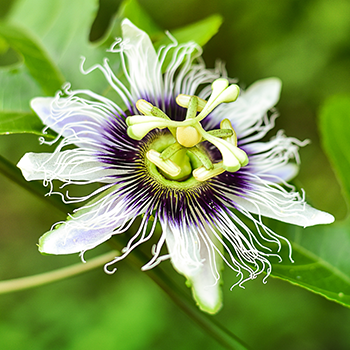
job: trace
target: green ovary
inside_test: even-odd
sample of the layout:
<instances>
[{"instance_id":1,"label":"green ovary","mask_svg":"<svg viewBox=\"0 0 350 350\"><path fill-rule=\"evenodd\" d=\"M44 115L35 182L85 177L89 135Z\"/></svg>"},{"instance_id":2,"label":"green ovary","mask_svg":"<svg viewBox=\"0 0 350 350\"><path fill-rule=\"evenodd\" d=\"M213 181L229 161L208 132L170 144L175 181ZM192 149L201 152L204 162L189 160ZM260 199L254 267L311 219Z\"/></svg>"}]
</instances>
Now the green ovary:
<instances>
[{"instance_id":1,"label":"green ovary","mask_svg":"<svg viewBox=\"0 0 350 350\"><path fill-rule=\"evenodd\" d=\"M201 164L198 159L191 154L188 150L184 148L179 151L169 158L172 161L182 169L179 174L175 176L166 173L157 167L150 161L146 158L146 165L150 174L165 185L169 186L171 182L174 185L170 187L182 187L181 184L182 184L186 187L200 183L193 178L192 174L193 170L202 165ZM152 149L160 153L170 146L176 142L175 138L169 133L164 133L163 131L159 137L152 141L148 146L148 150Z\"/></svg>"},{"instance_id":2,"label":"green ovary","mask_svg":"<svg viewBox=\"0 0 350 350\"><path fill-rule=\"evenodd\" d=\"M170 159L181 168L181 173L176 176L172 176L168 174L162 172L165 177L171 180L180 181L181 181L185 180L191 176L193 169L191 164L190 159L187 154L187 149L183 149L174 154Z\"/></svg>"}]
</instances>

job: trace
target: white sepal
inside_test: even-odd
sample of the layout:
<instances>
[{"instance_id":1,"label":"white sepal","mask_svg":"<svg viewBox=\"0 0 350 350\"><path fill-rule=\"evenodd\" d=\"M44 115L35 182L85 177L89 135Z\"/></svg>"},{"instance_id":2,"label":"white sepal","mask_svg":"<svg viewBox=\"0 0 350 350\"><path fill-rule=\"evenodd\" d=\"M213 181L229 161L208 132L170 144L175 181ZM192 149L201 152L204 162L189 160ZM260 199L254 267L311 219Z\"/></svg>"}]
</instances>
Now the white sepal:
<instances>
[{"instance_id":1,"label":"white sepal","mask_svg":"<svg viewBox=\"0 0 350 350\"><path fill-rule=\"evenodd\" d=\"M93 248L109 239L112 235L121 231L131 219L140 214L128 208L126 201L117 198L117 186L113 186L102 193L86 205L78 210L64 222L56 224L56 227L44 234L39 241L39 252L46 254L55 254L53 255L79 253Z\"/></svg>"},{"instance_id":2,"label":"white sepal","mask_svg":"<svg viewBox=\"0 0 350 350\"><path fill-rule=\"evenodd\" d=\"M216 250L222 251L222 247L210 229L206 230L202 227L186 226L184 224L180 227L174 225L170 223L162 222L162 227L166 234L166 241L172 264L176 270L187 278L187 283L192 289L193 296L201 310L213 314L219 311L222 305L222 295L220 283L220 276L223 265L223 261Z\"/></svg>"},{"instance_id":3,"label":"white sepal","mask_svg":"<svg viewBox=\"0 0 350 350\"><path fill-rule=\"evenodd\" d=\"M27 181L38 180L47 180L51 181L56 179L62 181L84 181L105 182L107 183L115 181L115 178L110 177L121 173L115 170L107 169L106 168L105 164L93 159L93 156L84 155L77 149L54 153L34 153L30 152L25 154L20 160L17 165L21 170L24 177Z\"/></svg>"},{"instance_id":4,"label":"white sepal","mask_svg":"<svg viewBox=\"0 0 350 350\"><path fill-rule=\"evenodd\" d=\"M123 49L128 59L128 71L130 75L130 83L133 95L139 98L142 96L161 96L163 84L162 77L161 67L159 63L157 54L149 37L146 33L138 28L132 23L128 19L124 19L121 24L123 36Z\"/></svg>"},{"instance_id":5,"label":"white sepal","mask_svg":"<svg viewBox=\"0 0 350 350\"><path fill-rule=\"evenodd\" d=\"M274 192L273 195L263 196L267 189L261 188L262 189L257 189L255 198L249 198L249 196L232 196L238 209L241 208L251 213L275 219L287 223L305 227L321 224L329 224L334 222L334 218L331 214L315 209L301 200L296 200L286 194Z\"/></svg>"}]
</instances>

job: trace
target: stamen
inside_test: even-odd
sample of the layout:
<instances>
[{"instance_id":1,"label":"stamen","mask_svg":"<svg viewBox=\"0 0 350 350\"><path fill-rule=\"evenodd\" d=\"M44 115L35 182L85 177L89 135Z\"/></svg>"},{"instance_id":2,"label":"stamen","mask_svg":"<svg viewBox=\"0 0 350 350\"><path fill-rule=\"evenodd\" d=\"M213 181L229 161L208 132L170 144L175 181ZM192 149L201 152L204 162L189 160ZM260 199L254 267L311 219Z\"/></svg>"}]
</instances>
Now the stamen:
<instances>
[{"instance_id":1,"label":"stamen","mask_svg":"<svg viewBox=\"0 0 350 350\"><path fill-rule=\"evenodd\" d=\"M197 147L193 147L188 150L190 152L199 159L199 160L207 170L209 170L213 169L213 165L210 159L207 154Z\"/></svg>"},{"instance_id":2,"label":"stamen","mask_svg":"<svg viewBox=\"0 0 350 350\"><path fill-rule=\"evenodd\" d=\"M220 124L221 131L222 130L226 130L228 129L232 131L232 135L228 136L222 136L224 139L236 146L237 146L237 136L235 131L232 126L231 122L227 119L224 119Z\"/></svg>"},{"instance_id":3,"label":"stamen","mask_svg":"<svg viewBox=\"0 0 350 350\"><path fill-rule=\"evenodd\" d=\"M191 98L194 97L194 96L188 95L183 94L179 94L176 98L176 101L179 106L186 108L188 108ZM198 101L197 110L199 112L201 112L204 108L207 103L207 101L198 97L199 96L195 96L196 97Z\"/></svg>"},{"instance_id":4,"label":"stamen","mask_svg":"<svg viewBox=\"0 0 350 350\"><path fill-rule=\"evenodd\" d=\"M171 160L169 159L163 160L161 157L160 153L152 149L147 152L146 156L148 159L150 161L164 172L169 175L175 177L179 175L181 171L181 168Z\"/></svg>"},{"instance_id":5,"label":"stamen","mask_svg":"<svg viewBox=\"0 0 350 350\"><path fill-rule=\"evenodd\" d=\"M151 111L151 114L154 116L168 120L170 120L170 118L161 110L157 107L155 106L154 105Z\"/></svg>"},{"instance_id":6,"label":"stamen","mask_svg":"<svg viewBox=\"0 0 350 350\"><path fill-rule=\"evenodd\" d=\"M192 173L196 180L201 182L205 181L222 173L226 171L223 167L223 165L221 161L220 163L214 164L213 168L209 170L202 166L194 170L193 173Z\"/></svg>"},{"instance_id":7,"label":"stamen","mask_svg":"<svg viewBox=\"0 0 350 350\"><path fill-rule=\"evenodd\" d=\"M164 160L168 159L183 148L179 143L175 142L175 143L166 148L161 154L161 158Z\"/></svg>"},{"instance_id":8,"label":"stamen","mask_svg":"<svg viewBox=\"0 0 350 350\"><path fill-rule=\"evenodd\" d=\"M171 119L161 110L157 107L146 101L146 100L141 99L136 102L136 106L137 108L143 115L148 116L153 116L164 119L169 120Z\"/></svg>"},{"instance_id":9,"label":"stamen","mask_svg":"<svg viewBox=\"0 0 350 350\"><path fill-rule=\"evenodd\" d=\"M221 128L223 129L217 129L211 130L206 133L208 133L213 136L215 137L226 138L224 139L228 138L233 135L233 131L230 129L225 129Z\"/></svg>"},{"instance_id":10,"label":"stamen","mask_svg":"<svg viewBox=\"0 0 350 350\"><path fill-rule=\"evenodd\" d=\"M194 96L192 96L189 102L189 103L186 115L186 120L195 118L197 113L198 101L198 99Z\"/></svg>"},{"instance_id":11,"label":"stamen","mask_svg":"<svg viewBox=\"0 0 350 350\"><path fill-rule=\"evenodd\" d=\"M148 116L152 115L152 110L153 106L152 104L148 102L143 99L139 99L136 103L136 107L143 115Z\"/></svg>"}]
</instances>

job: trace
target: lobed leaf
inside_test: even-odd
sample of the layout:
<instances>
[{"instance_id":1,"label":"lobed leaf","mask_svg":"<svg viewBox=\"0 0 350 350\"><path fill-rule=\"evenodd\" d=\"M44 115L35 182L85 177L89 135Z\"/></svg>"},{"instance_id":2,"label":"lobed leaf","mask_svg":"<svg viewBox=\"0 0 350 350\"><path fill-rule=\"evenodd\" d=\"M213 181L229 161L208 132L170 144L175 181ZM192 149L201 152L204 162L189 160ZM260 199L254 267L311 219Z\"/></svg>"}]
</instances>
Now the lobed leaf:
<instances>
[{"instance_id":1,"label":"lobed leaf","mask_svg":"<svg viewBox=\"0 0 350 350\"><path fill-rule=\"evenodd\" d=\"M96 64L102 64L105 57L111 57L110 65L118 67L119 63L116 55L106 53L106 48L89 42L89 38L90 28L96 15L98 2L94 0L58 0L53 2L42 0L18 0L12 12L8 18L9 22L19 24L33 33L47 50L53 61L57 63L58 67L74 89L89 89L102 94L108 85L102 73L97 71L87 75L83 75L80 69L82 61L82 56L86 57L87 61L85 65L86 69Z\"/></svg>"},{"instance_id":2,"label":"lobed leaf","mask_svg":"<svg viewBox=\"0 0 350 350\"><path fill-rule=\"evenodd\" d=\"M98 56L97 62L101 62L105 54L105 48L96 48L88 42L88 32L96 7L95 1L69 1L63 0L52 2L41 0L29 0L23 1L18 0L6 23L0 24L0 35L3 51L9 48L14 50L23 58L14 64L2 66L0 70L0 83L2 87L0 91L0 133L22 133L26 132L41 135L43 126L39 119L30 111L30 100L35 97L46 95L54 95L62 86L65 80L61 71L75 84L75 88L79 88L79 83L84 77L79 69L82 54L91 51L93 58ZM100 92L107 88L107 83L103 76L99 74L101 79L90 77L91 87L87 82L84 87L88 86ZM85 11L80 11L84 4Z\"/></svg>"},{"instance_id":3,"label":"lobed leaf","mask_svg":"<svg viewBox=\"0 0 350 350\"><path fill-rule=\"evenodd\" d=\"M7 42L10 46L23 56L23 63L26 67L33 78L40 86L45 94L54 94L61 86L64 82L64 78L56 66L43 48L34 37L29 34L27 30L21 28L7 23L8 24L0 24L0 34Z\"/></svg>"}]
</instances>

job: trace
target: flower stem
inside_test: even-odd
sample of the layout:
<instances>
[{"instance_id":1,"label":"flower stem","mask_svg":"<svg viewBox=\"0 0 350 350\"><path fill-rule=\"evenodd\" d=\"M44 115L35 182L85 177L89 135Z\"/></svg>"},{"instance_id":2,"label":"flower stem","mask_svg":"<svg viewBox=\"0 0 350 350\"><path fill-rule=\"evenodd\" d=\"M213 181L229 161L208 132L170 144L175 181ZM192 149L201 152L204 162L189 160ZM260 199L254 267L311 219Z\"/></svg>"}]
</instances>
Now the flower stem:
<instances>
[{"instance_id":1,"label":"flower stem","mask_svg":"<svg viewBox=\"0 0 350 350\"><path fill-rule=\"evenodd\" d=\"M116 255L120 254L116 251L112 251L107 253L100 256L94 258L85 263L81 263L76 264L56 270L45 273L32 276L24 277L0 282L0 294L3 294L27 289L32 288L50 283L74 276L93 269L102 265L114 259Z\"/></svg>"}]
</instances>

